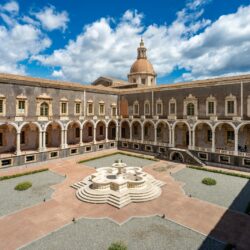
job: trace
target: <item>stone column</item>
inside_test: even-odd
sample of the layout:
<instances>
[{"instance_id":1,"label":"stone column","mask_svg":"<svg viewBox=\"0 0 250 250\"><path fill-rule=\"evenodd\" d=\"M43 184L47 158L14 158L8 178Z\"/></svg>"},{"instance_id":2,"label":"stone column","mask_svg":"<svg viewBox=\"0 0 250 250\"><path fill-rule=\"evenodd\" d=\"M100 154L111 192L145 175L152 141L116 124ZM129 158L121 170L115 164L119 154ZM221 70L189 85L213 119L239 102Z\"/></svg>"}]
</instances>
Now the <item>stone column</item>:
<instances>
[{"instance_id":1,"label":"stone column","mask_svg":"<svg viewBox=\"0 0 250 250\"><path fill-rule=\"evenodd\" d=\"M212 152L215 152L215 130L212 130Z\"/></svg>"},{"instance_id":2,"label":"stone column","mask_svg":"<svg viewBox=\"0 0 250 250\"><path fill-rule=\"evenodd\" d=\"M43 137L42 144L42 151L46 151L47 147L46 149L46 131L43 131L42 139Z\"/></svg>"},{"instance_id":3,"label":"stone column","mask_svg":"<svg viewBox=\"0 0 250 250\"><path fill-rule=\"evenodd\" d=\"M118 141L119 139L119 135L120 127L117 123L116 130L116 136L115 140Z\"/></svg>"},{"instance_id":4,"label":"stone column","mask_svg":"<svg viewBox=\"0 0 250 250\"><path fill-rule=\"evenodd\" d=\"M155 126L154 129L154 145L158 144L157 143L157 126Z\"/></svg>"},{"instance_id":5,"label":"stone column","mask_svg":"<svg viewBox=\"0 0 250 250\"><path fill-rule=\"evenodd\" d=\"M189 140L188 149L192 149L192 137L193 131L191 130L189 130Z\"/></svg>"},{"instance_id":6,"label":"stone column","mask_svg":"<svg viewBox=\"0 0 250 250\"><path fill-rule=\"evenodd\" d=\"M67 130L64 130L64 148L68 148L67 139Z\"/></svg>"},{"instance_id":7,"label":"stone column","mask_svg":"<svg viewBox=\"0 0 250 250\"><path fill-rule=\"evenodd\" d=\"M132 126L131 123L129 128L130 130L130 135L129 133L130 137L130 141L132 141Z\"/></svg>"},{"instance_id":8,"label":"stone column","mask_svg":"<svg viewBox=\"0 0 250 250\"><path fill-rule=\"evenodd\" d=\"M175 128L173 127L171 128L172 136L172 141L171 146L174 147L175 147Z\"/></svg>"},{"instance_id":9,"label":"stone column","mask_svg":"<svg viewBox=\"0 0 250 250\"><path fill-rule=\"evenodd\" d=\"M194 150L195 146L195 129L193 130L193 134L192 139L193 137L192 142L192 146Z\"/></svg>"},{"instance_id":10,"label":"stone column","mask_svg":"<svg viewBox=\"0 0 250 250\"><path fill-rule=\"evenodd\" d=\"M83 128L80 128L80 143L79 141L81 147L82 145L83 147Z\"/></svg>"},{"instance_id":11,"label":"stone column","mask_svg":"<svg viewBox=\"0 0 250 250\"><path fill-rule=\"evenodd\" d=\"M143 144L144 140L144 125L142 125L141 128L141 141Z\"/></svg>"},{"instance_id":12,"label":"stone column","mask_svg":"<svg viewBox=\"0 0 250 250\"><path fill-rule=\"evenodd\" d=\"M170 127L168 127L169 133L169 145L171 148L172 144L172 128Z\"/></svg>"},{"instance_id":13,"label":"stone column","mask_svg":"<svg viewBox=\"0 0 250 250\"><path fill-rule=\"evenodd\" d=\"M60 146L62 150L64 147L64 138L65 138L64 134L64 130L61 129L61 145Z\"/></svg>"},{"instance_id":14,"label":"stone column","mask_svg":"<svg viewBox=\"0 0 250 250\"><path fill-rule=\"evenodd\" d=\"M234 154L237 155L238 155L238 144L239 146L238 137L238 130L237 129L234 131L235 135L235 139L234 137L235 141L235 145Z\"/></svg>"},{"instance_id":15,"label":"stone column","mask_svg":"<svg viewBox=\"0 0 250 250\"><path fill-rule=\"evenodd\" d=\"M20 142L20 132L17 132L17 133L16 137L17 135L16 140L16 155L21 155Z\"/></svg>"},{"instance_id":16,"label":"stone column","mask_svg":"<svg viewBox=\"0 0 250 250\"><path fill-rule=\"evenodd\" d=\"M39 131L39 152L42 152L43 150L43 131Z\"/></svg>"},{"instance_id":17,"label":"stone column","mask_svg":"<svg viewBox=\"0 0 250 250\"><path fill-rule=\"evenodd\" d=\"M96 144L96 126L94 126L93 131L93 143Z\"/></svg>"},{"instance_id":18,"label":"stone column","mask_svg":"<svg viewBox=\"0 0 250 250\"><path fill-rule=\"evenodd\" d=\"M106 124L105 129L105 142L108 142L109 141L108 136L108 126Z\"/></svg>"}]
</instances>

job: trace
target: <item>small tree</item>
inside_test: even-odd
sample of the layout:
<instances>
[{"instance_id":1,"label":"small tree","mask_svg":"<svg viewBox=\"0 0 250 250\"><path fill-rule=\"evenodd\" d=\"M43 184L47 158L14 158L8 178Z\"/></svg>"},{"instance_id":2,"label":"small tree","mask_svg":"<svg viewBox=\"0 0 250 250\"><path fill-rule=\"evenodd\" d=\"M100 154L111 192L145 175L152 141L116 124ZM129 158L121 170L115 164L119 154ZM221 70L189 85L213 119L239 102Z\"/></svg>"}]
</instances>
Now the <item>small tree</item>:
<instances>
[{"instance_id":1,"label":"small tree","mask_svg":"<svg viewBox=\"0 0 250 250\"><path fill-rule=\"evenodd\" d=\"M121 241L117 241L119 242L114 242L109 246L108 250L127 250L128 249L126 245Z\"/></svg>"}]
</instances>

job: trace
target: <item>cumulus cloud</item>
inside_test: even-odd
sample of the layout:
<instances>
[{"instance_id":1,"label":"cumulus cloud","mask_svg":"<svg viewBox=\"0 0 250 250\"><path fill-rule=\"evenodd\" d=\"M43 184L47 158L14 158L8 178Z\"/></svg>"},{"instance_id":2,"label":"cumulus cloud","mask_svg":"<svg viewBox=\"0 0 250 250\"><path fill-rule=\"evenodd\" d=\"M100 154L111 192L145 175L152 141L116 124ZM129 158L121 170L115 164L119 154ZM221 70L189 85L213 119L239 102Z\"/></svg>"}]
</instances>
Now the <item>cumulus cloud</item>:
<instances>
[{"instance_id":1,"label":"cumulus cloud","mask_svg":"<svg viewBox=\"0 0 250 250\"><path fill-rule=\"evenodd\" d=\"M19 11L19 6L17 2L15 1L10 1L3 5L0 5L0 10L1 10L11 13L18 13Z\"/></svg>"},{"instance_id":2,"label":"cumulus cloud","mask_svg":"<svg viewBox=\"0 0 250 250\"><path fill-rule=\"evenodd\" d=\"M39 20L44 28L45 29L49 31L60 29L64 31L67 27L67 24L69 21L68 13L65 11L60 12L56 11L55 7L53 6L49 6L51 7L46 7L42 10L36 13L34 13L35 17Z\"/></svg>"}]
</instances>

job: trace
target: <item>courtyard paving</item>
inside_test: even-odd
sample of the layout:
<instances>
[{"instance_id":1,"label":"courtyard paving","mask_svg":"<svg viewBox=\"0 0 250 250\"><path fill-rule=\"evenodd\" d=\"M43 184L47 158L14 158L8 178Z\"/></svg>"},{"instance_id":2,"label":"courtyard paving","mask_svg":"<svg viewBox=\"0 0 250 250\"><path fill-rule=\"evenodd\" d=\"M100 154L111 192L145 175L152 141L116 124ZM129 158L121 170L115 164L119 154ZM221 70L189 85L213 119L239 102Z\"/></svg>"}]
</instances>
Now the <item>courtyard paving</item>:
<instances>
[{"instance_id":1,"label":"courtyard paving","mask_svg":"<svg viewBox=\"0 0 250 250\"><path fill-rule=\"evenodd\" d=\"M42 164L38 166L20 167L16 169L0 170L0 174L4 175L18 172L27 171L36 168L44 168L48 167L52 171L60 175L66 175L64 181L53 186L54 192L50 200L0 218L0 249L6 249L10 250L19 248L52 232L72 222L73 216L77 219L84 218L110 218L119 224L123 223L132 217L141 216L152 216L164 214L166 219L189 228L202 234L211 236L221 241L235 243L237 244L237 249L249 249L250 241L250 216L229 210L221 206L187 196L183 189L183 183L176 181L168 171L155 171L154 168L160 168L169 164L164 161L155 162L149 166L144 167L144 170L151 174L157 179L164 181L166 184L162 189L162 195L156 199L142 204L138 203L133 203L119 210L107 204L102 204L98 205L81 202L75 196L75 190L69 186L81 180L88 175L95 172L95 169L77 163L79 160L109 153L115 152L115 150L107 150L102 152L55 160ZM176 165L176 168L171 169L171 174L185 167L182 165Z\"/></svg>"}]
</instances>

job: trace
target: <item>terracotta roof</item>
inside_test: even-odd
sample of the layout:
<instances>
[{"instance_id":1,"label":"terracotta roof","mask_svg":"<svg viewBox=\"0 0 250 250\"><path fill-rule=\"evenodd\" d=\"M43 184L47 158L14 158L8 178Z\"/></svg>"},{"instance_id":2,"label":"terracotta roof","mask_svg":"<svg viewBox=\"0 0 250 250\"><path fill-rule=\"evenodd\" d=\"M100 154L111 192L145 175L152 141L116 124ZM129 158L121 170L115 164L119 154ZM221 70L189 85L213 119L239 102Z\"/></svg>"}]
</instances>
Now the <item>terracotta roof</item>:
<instances>
[{"instance_id":1,"label":"terracotta roof","mask_svg":"<svg viewBox=\"0 0 250 250\"><path fill-rule=\"evenodd\" d=\"M135 61L131 67L130 72L130 74L139 73L146 73L155 75L155 72L151 63L145 58L140 58Z\"/></svg>"}]
</instances>

